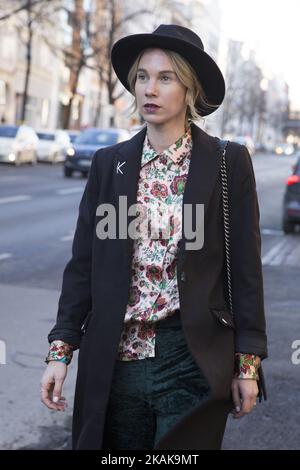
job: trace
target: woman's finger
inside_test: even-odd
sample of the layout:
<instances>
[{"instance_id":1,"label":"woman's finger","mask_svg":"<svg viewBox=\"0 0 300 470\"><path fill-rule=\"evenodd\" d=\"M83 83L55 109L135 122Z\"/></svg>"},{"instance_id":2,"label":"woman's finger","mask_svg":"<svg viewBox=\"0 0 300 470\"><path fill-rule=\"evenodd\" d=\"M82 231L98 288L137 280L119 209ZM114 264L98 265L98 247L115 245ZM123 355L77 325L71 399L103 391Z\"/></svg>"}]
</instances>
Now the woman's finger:
<instances>
[{"instance_id":1,"label":"woman's finger","mask_svg":"<svg viewBox=\"0 0 300 470\"><path fill-rule=\"evenodd\" d=\"M61 397L62 388L63 382L63 380L59 378L55 378L55 384L53 392L53 397L52 399L53 403L58 403Z\"/></svg>"},{"instance_id":2,"label":"woman's finger","mask_svg":"<svg viewBox=\"0 0 300 470\"><path fill-rule=\"evenodd\" d=\"M50 382L48 383L42 383L41 386L41 400L48 408L52 409L56 409L56 407L52 402L50 398L51 389L52 389L54 384Z\"/></svg>"},{"instance_id":3,"label":"woman's finger","mask_svg":"<svg viewBox=\"0 0 300 470\"><path fill-rule=\"evenodd\" d=\"M241 402L239 390L238 386L235 383L232 387L232 397L235 409L234 407L234 411L237 413L239 413L240 412L242 404Z\"/></svg>"}]
</instances>

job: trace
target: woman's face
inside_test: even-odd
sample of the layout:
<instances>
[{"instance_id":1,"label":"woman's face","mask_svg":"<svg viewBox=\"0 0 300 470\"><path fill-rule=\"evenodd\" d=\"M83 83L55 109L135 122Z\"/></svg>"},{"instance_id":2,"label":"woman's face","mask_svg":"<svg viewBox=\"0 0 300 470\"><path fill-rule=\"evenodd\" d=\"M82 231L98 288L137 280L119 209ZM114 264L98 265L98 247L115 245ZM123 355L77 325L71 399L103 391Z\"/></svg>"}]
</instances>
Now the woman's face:
<instances>
[{"instance_id":1,"label":"woman's face","mask_svg":"<svg viewBox=\"0 0 300 470\"><path fill-rule=\"evenodd\" d=\"M185 102L186 88L179 80L167 55L161 49L147 49L143 54L139 62L135 86L135 91L138 110L146 122L153 125L165 125L165 124L183 127L184 125L187 106Z\"/></svg>"}]
</instances>

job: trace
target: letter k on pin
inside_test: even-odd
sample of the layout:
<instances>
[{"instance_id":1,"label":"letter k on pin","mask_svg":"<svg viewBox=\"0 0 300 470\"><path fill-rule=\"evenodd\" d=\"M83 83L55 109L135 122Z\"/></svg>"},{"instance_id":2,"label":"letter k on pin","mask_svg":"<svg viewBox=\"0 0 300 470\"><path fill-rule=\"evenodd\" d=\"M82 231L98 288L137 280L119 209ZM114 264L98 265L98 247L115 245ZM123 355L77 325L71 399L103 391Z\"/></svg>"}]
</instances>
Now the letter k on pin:
<instances>
[{"instance_id":1,"label":"letter k on pin","mask_svg":"<svg viewBox=\"0 0 300 470\"><path fill-rule=\"evenodd\" d=\"M117 166L116 173L118 174L119 171L122 175L123 174L123 170L122 172L121 167L127 162L125 161L121 163L122 162L118 161Z\"/></svg>"}]
</instances>

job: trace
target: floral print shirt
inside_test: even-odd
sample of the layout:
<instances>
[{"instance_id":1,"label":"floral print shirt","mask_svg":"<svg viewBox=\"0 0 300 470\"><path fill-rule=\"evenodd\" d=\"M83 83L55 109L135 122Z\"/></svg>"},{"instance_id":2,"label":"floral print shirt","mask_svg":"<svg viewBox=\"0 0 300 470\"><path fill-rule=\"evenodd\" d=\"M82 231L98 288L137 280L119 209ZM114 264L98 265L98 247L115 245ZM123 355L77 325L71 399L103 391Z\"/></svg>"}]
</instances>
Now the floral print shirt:
<instances>
[{"instance_id":1,"label":"floral print shirt","mask_svg":"<svg viewBox=\"0 0 300 470\"><path fill-rule=\"evenodd\" d=\"M141 221L140 226L136 229L139 237L134 240L134 251L132 263L132 274L129 299L124 321L124 326L118 350L118 360L129 361L155 356L155 323L172 314L179 306L179 296L177 284L176 264L178 245L181 235L182 219L181 221L182 201L191 157L192 141L190 127L184 135L168 148L159 154L153 149L146 133L143 148L137 195L137 206Z\"/></svg>"}]
</instances>

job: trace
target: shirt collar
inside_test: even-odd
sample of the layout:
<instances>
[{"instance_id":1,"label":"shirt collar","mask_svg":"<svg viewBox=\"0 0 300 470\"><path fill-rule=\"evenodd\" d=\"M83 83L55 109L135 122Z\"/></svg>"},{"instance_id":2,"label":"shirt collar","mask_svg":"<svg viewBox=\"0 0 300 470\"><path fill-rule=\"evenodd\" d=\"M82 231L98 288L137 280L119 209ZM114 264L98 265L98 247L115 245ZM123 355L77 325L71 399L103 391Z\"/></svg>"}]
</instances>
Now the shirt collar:
<instances>
[{"instance_id":1,"label":"shirt collar","mask_svg":"<svg viewBox=\"0 0 300 470\"><path fill-rule=\"evenodd\" d=\"M191 130L189 126L184 134L160 154L156 152L149 141L147 133L146 134L143 146L141 166L143 166L147 163L155 158L159 155L164 155L171 159L176 164L180 163L190 152L192 148L192 141Z\"/></svg>"}]
</instances>

